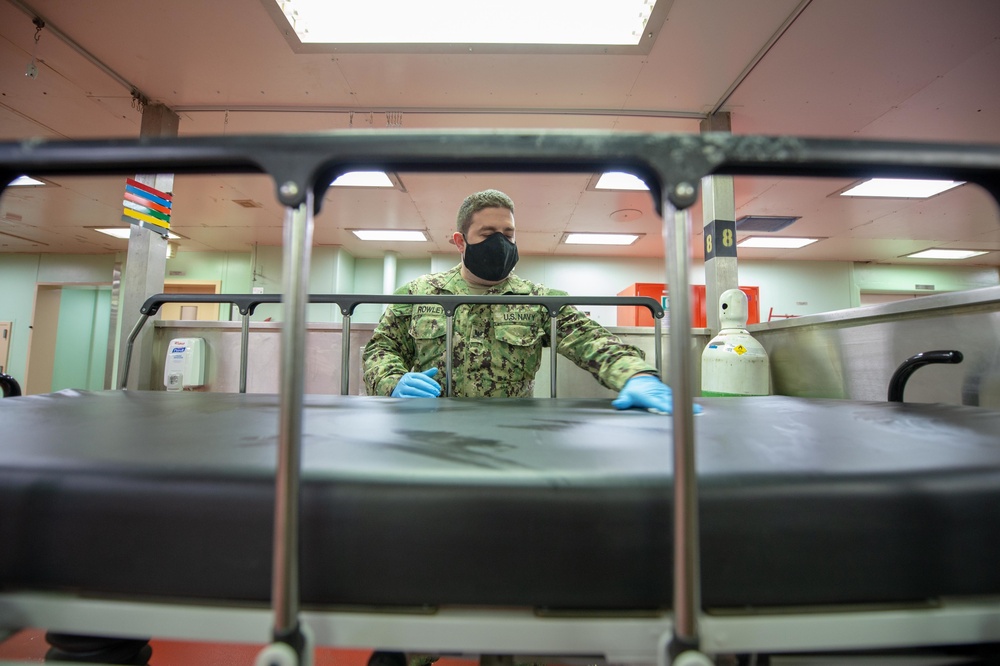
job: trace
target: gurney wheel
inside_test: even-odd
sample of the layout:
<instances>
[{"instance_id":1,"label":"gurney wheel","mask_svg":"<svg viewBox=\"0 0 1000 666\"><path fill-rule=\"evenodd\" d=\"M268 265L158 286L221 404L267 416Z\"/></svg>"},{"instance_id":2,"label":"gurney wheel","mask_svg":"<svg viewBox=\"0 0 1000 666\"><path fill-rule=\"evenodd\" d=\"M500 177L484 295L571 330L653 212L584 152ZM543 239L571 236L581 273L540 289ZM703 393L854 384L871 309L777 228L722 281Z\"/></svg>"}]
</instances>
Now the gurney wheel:
<instances>
[{"instance_id":1,"label":"gurney wheel","mask_svg":"<svg viewBox=\"0 0 1000 666\"><path fill-rule=\"evenodd\" d=\"M255 666L300 666L298 656L294 649L286 643L277 642L268 645L259 653L255 662Z\"/></svg>"},{"instance_id":2,"label":"gurney wheel","mask_svg":"<svg viewBox=\"0 0 1000 666\"><path fill-rule=\"evenodd\" d=\"M701 652L693 650L688 650L679 654L672 662L671 666L713 666L714 663L708 656Z\"/></svg>"}]
</instances>

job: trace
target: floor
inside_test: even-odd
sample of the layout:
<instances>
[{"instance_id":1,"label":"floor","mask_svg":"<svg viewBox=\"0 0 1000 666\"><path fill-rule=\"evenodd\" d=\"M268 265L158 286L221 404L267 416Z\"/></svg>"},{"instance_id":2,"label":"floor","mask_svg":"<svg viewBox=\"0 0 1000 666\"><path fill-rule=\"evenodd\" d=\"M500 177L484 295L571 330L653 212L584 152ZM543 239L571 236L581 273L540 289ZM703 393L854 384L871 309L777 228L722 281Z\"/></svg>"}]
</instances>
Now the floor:
<instances>
[{"instance_id":1,"label":"floor","mask_svg":"<svg viewBox=\"0 0 1000 666\"><path fill-rule=\"evenodd\" d=\"M148 666L252 666L263 645L243 644L214 644L161 640L151 640L152 655ZM44 661L44 656L48 648L44 638L45 630L33 629L24 629L0 644L0 663L15 661L23 663L39 663ZM318 648L314 655L314 666L366 666L371 651L324 648ZM443 657L435 663L440 666L478 666L478 661L447 658Z\"/></svg>"}]
</instances>

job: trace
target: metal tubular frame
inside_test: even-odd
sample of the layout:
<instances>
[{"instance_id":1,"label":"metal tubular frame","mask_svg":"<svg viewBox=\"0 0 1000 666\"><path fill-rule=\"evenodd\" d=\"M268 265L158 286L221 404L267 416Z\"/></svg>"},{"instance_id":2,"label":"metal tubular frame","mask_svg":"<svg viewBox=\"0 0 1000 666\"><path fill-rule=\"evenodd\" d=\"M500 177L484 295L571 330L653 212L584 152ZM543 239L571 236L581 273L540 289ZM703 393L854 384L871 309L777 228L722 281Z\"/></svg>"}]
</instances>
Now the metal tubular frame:
<instances>
[{"instance_id":1,"label":"metal tubular frame","mask_svg":"<svg viewBox=\"0 0 1000 666\"><path fill-rule=\"evenodd\" d=\"M349 395L350 376L348 370L350 366L350 338L351 314L343 314L342 334L341 367L341 395Z\"/></svg>"},{"instance_id":2,"label":"metal tubular frame","mask_svg":"<svg viewBox=\"0 0 1000 666\"><path fill-rule=\"evenodd\" d=\"M674 298L669 321L674 331L689 331L688 257L689 221L676 214L696 203L700 178L713 174L858 178L874 175L955 179L979 184L1000 201L1000 146L959 144L747 136L708 133L697 135L554 131L413 132L392 130L369 134L344 131L320 135L201 137L70 142L35 140L0 144L0 189L22 172L34 175L127 174L139 172L206 173L266 172L275 180L278 200L289 209L306 205L310 231L311 214L335 176L361 163L395 171L535 171L589 173L610 168L629 170L647 181L664 221L668 280ZM675 624L672 650L698 646L699 583L697 568L697 494L693 455L693 374L684 335L671 336L670 381L674 388L675 532ZM300 257L306 233L286 240L286 264L301 272L292 279L293 291L283 348L295 347L304 336L303 268L308 271L308 253ZM302 400L301 383L291 379L297 352L284 351L288 393L281 391L283 449L298 450ZM276 628L296 626L290 614L294 603L278 612ZM297 226L292 215L287 226Z\"/></svg>"},{"instance_id":3,"label":"metal tubular frame","mask_svg":"<svg viewBox=\"0 0 1000 666\"><path fill-rule=\"evenodd\" d=\"M304 376L306 332L305 321L313 230L312 194L308 193L304 205L287 209L284 233L283 282L287 292L283 302L281 387L278 465L275 504L275 527L272 593L275 641L289 642L293 647L301 648L301 636L299 624L299 509L302 425L304 398Z\"/></svg>"},{"instance_id":4,"label":"metal tubular frame","mask_svg":"<svg viewBox=\"0 0 1000 666\"><path fill-rule=\"evenodd\" d=\"M361 295L309 294L309 303L331 303L340 306L343 315L342 368L350 366L349 346L351 318L358 305L374 303L403 304L436 304L445 309L450 323L456 306L466 304L516 304L539 305L548 309L550 317L550 333L552 340L556 340L556 320L559 309L567 305L618 305L644 307L650 311L653 319L655 367L663 377L661 347L663 307L652 298L632 296L622 297L530 296L508 295L504 296L446 295ZM260 303L281 303L281 295L221 294L158 294L148 298L141 308L142 316L128 338L125 367L130 363L132 343L148 317L156 313L163 304L174 302L230 303L238 306L242 319L240 392L245 394L249 317ZM349 394L349 375L343 373L340 394ZM450 360L452 334L446 332L446 355ZM553 360L552 377L552 397L555 397L555 369ZM451 377L451 366L446 358L447 375ZM451 395L449 387L445 395Z\"/></svg>"},{"instance_id":5,"label":"metal tubular frame","mask_svg":"<svg viewBox=\"0 0 1000 666\"><path fill-rule=\"evenodd\" d=\"M246 380L248 364L249 325L250 312L241 316L241 341L240 368L239 393L246 393Z\"/></svg>"},{"instance_id":6,"label":"metal tubular frame","mask_svg":"<svg viewBox=\"0 0 1000 666\"><path fill-rule=\"evenodd\" d=\"M673 441L674 486L673 597L674 623L674 644L671 651L679 652L688 647L697 649L699 645L698 618L701 606L700 601L699 552L697 477L695 466L693 410L693 397L695 390L689 337L685 335L671 335L670 340L671 359L669 381L674 390ZM684 285L681 298L674 299L670 311L670 325L672 331L688 331L692 328L688 286L689 261L688 244L691 222L690 211L670 208L663 217L665 252L669 285Z\"/></svg>"}]
</instances>

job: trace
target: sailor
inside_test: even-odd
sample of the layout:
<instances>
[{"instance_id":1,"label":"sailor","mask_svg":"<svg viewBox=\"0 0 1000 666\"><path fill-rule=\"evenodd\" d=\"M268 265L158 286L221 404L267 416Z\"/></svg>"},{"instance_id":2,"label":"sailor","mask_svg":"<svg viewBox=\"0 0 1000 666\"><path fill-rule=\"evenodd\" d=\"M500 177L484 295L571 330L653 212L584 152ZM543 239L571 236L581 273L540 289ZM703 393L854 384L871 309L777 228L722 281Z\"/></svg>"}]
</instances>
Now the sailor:
<instances>
[{"instance_id":1,"label":"sailor","mask_svg":"<svg viewBox=\"0 0 1000 666\"><path fill-rule=\"evenodd\" d=\"M453 326L452 394L457 397L531 397L543 347L550 346L549 315L544 307L514 304L506 305L464 305L455 310ZM513 200L501 191L488 190L469 195L459 208L453 240L462 262L448 271L425 275L402 286L396 294L505 295L549 296L566 294L520 278L511 272L518 261ZM442 393L446 364L446 317L440 304L395 304L388 307L363 352L364 378L368 394L398 397L437 397ZM638 348L624 342L574 307L566 306L557 315L557 351L594 376L604 386L620 393L612 403L618 409L639 408L666 413L672 412L672 394Z\"/></svg>"}]
</instances>

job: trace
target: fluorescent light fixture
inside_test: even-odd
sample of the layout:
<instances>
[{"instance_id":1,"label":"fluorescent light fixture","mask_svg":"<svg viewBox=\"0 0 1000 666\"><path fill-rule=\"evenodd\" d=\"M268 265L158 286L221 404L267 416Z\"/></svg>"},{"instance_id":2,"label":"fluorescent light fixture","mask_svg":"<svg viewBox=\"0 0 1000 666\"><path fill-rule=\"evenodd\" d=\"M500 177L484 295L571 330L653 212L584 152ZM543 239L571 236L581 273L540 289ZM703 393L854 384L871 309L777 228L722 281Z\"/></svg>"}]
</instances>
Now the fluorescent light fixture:
<instances>
[{"instance_id":1,"label":"fluorescent light fixture","mask_svg":"<svg viewBox=\"0 0 1000 666\"><path fill-rule=\"evenodd\" d=\"M396 186L385 172L377 171L351 171L343 174L334 180L330 185L336 187L359 187L392 188Z\"/></svg>"},{"instance_id":2,"label":"fluorescent light fixture","mask_svg":"<svg viewBox=\"0 0 1000 666\"><path fill-rule=\"evenodd\" d=\"M646 191L649 189L644 182L634 175L623 172L613 171L601 174L593 188L596 190L617 190Z\"/></svg>"},{"instance_id":3,"label":"fluorescent light fixture","mask_svg":"<svg viewBox=\"0 0 1000 666\"><path fill-rule=\"evenodd\" d=\"M888 198L927 198L964 184L964 181L957 181L883 178L874 178L863 182L840 193L843 196L875 197Z\"/></svg>"},{"instance_id":4,"label":"fluorescent light fixture","mask_svg":"<svg viewBox=\"0 0 1000 666\"><path fill-rule=\"evenodd\" d=\"M737 247L750 248L791 249L797 249L816 242L821 239L815 238L787 237L755 237L751 236L737 243Z\"/></svg>"},{"instance_id":5,"label":"fluorescent light fixture","mask_svg":"<svg viewBox=\"0 0 1000 666\"><path fill-rule=\"evenodd\" d=\"M278 8L303 44L498 44L637 45L643 39L655 2L648 0L615 0L611 2L581 3L577 0L425 0L380 0L376 2L331 2L327 0L275 0Z\"/></svg>"},{"instance_id":6,"label":"fluorescent light fixture","mask_svg":"<svg viewBox=\"0 0 1000 666\"><path fill-rule=\"evenodd\" d=\"M89 227L93 230L120 239L126 239L130 238L131 226L127 227L115 227L105 228ZM175 240L184 238L168 230L168 240Z\"/></svg>"},{"instance_id":7,"label":"fluorescent light fixture","mask_svg":"<svg viewBox=\"0 0 1000 666\"><path fill-rule=\"evenodd\" d=\"M46 184L42 181L25 175L21 175L9 183L8 186L41 186Z\"/></svg>"},{"instance_id":8,"label":"fluorescent light fixture","mask_svg":"<svg viewBox=\"0 0 1000 666\"><path fill-rule=\"evenodd\" d=\"M640 238L640 234L614 234L592 233L566 233L563 238L563 244L570 244L593 245L630 245Z\"/></svg>"},{"instance_id":9,"label":"fluorescent light fixture","mask_svg":"<svg viewBox=\"0 0 1000 666\"><path fill-rule=\"evenodd\" d=\"M921 259L932 259L955 260L965 259L986 254L986 251L964 250L940 249L931 249L904 256L908 258Z\"/></svg>"},{"instance_id":10,"label":"fluorescent light fixture","mask_svg":"<svg viewBox=\"0 0 1000 666\"><path fill-rule=\"evenodd\" d=\"M130 236L130 227L113 227L111 228L94 228L95 231L120 239L128 239Z\"/></svg>"},{"instance_id":11,"label":"fluorescent light fixture","mask_svg":"<svg viewBox=\"0 0 1000 666\"><path fill-rule=\"evenodd\" d=\"M416 242L426 242L428 239L423 230L382 230L370 229L366 230L358 229L352 231L359 239L367 241L393 241Z\"/></svg>"}]
</instances>

